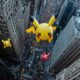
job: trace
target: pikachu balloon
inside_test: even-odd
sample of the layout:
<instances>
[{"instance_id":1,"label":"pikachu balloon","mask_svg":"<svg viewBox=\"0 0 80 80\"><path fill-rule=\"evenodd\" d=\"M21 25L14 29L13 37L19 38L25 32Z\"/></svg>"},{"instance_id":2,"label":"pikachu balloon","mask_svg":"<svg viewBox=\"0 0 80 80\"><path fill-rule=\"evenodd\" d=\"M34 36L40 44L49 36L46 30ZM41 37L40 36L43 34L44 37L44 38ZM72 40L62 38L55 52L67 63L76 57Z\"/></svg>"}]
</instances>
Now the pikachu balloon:
<instances>
[{"instance_id":1,"label":"pikachu balloon","mask_svg":"<svg viewBox=\"0 0 80 80\"><path fill-rule=\"evenodd\" d=\"M10 39L6 40L2 40L3 45L4 43L4 48L7 48L12 46L10 40Z\"/></svg>"},{"instance_id":2,"label":"pikachu balloon","mask_svg":"<svg viewBox=\"0 0 80 80\"><path fill-rule=\"evenodd\" d=\"M31 32L36 35L36 39L38 43L39 42L45 40L46 40L50 43L51 42L53 38L53 34L56 29L56 26L52 26L52 25L55 21L55 16L53 15L50 19L48 23L43 23L39 24L38 22L35 18L31 18L33 19L33 26L28 29L26 29L26 32L29 33Z\"/></svg>"}]
</instances>

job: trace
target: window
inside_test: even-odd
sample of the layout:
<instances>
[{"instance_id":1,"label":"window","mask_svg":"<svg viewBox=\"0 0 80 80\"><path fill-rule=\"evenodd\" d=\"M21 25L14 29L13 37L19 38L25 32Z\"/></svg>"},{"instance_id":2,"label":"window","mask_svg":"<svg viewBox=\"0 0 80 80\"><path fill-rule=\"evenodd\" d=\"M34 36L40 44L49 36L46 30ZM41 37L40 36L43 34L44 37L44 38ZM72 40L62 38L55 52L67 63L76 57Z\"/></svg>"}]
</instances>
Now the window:
<instances>
[{"instance_id":1,"label":"window","mask_svg":"<svg viewBox=\"0 0 80 80\"><path fill-rule=\"evenodd\" d=\"M0 16L1 19L4 19L2 18L4 17Z\"/></svg>"},{"instance_id":2,"label":"window","mask_svg":"<svg viewBox=\"0 0 80 80\"><path fill-rule=\"evenodd\" d=\"M2 24L2 21L0 21L0 24Z\"/></svg>"},{"instance_id":3,"label":"window","mask_svg":"<svg viewBox=\"0 0 80 80\"><path fill-rule=\"evenodd\" d=\"M8 20L10 20L11 19L9 15Z\"/></svg>"},{"instance_id":4,"label":"window","mask_svg":"<svg viewBox=\"0 0 80 80\"><path fill-rule=\"evenodd\" d=\"M4 22L3 20L3 24L7 24Z\"/></svg>"}]
</instances>

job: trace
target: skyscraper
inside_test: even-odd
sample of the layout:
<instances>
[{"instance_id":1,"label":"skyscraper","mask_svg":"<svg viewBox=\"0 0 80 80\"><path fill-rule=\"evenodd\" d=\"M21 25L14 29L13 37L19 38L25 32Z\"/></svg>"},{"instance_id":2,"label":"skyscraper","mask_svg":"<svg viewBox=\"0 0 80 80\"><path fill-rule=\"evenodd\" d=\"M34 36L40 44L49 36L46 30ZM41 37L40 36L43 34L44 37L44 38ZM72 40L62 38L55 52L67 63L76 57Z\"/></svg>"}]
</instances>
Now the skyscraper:
<instances>
[{"instance_id":1,"label":"skyscraper","mask_svg":"<svg viewBox=\"0 0 80 80\"><path fill-rule=\"evenodd\" d=\"M21 56L23 53L24 44L25 40L25 28L24 24L25 26L24 19L25 21L23 12L24 10L24 7L20 0L1 0L0 4L1 6L0 5L1 9L2 10L0 10L2 14L1 13L1 17L4 21L5 19L5 22L1 22L2 25L1 26L3 25L4 27L1 28L3 29L0 29L4 37L9 38L10 37L12 44L17 55L21 58ZM25 11L28 10L29 10L28 4L25 9ZM26 13L27 15L30 13ZM29 17L25 18L28 19L28 18ZM28 20L27 21L28 23Z\"/></svg>"}]
</instances>

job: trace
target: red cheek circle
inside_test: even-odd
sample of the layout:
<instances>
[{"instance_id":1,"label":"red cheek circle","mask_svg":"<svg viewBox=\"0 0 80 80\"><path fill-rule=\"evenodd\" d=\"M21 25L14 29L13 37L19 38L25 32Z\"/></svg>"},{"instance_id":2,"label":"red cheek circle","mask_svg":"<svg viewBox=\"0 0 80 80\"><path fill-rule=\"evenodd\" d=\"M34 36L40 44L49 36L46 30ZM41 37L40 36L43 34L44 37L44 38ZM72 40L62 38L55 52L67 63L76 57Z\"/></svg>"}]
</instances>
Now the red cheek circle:
<instances>
[{"instance_id":1,"label":"red cheek circle","mask_svg":"<svg viewBox=\"0 0 80 80\"><path fill-rule=\"evenodd\" d=\"M48 35L51 39L52 35L49 31Z\"/></svg>"},{"instance_id":2,"label":"red cheek circle","mask_svg":"<svg viewBox=\"0 0 80 80\"><path fill-rule=\"evenodd\" d=\"M52 36L53 35L49 35L50 39Z\"/></svg>"}]
</instances>

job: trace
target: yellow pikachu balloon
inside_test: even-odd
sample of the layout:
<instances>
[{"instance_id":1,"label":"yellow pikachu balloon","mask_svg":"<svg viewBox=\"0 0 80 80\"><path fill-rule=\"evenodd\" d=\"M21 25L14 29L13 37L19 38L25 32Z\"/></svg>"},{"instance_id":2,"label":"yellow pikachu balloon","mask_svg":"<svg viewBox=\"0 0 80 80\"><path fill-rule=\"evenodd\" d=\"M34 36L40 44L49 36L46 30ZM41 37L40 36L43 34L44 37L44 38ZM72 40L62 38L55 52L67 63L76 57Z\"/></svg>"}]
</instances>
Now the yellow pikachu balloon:
<instances>
[{"instance_id":1,"label":"yellow pikachu balloon","mask_svg":"<svg viewBox=\"0 0 80 80\"><path fill-rule=\"evenodd\" d=\"M2 40L3 45L4 43L4 48L12 47L10 40L10 39L6 40Z\"/></svg>"},{"instance_id":2,"label":"yellow pikachu balloon","mask_svg":"<svg viewBox=\"0 0 80 80\"><path fill-rule=\"evenodd\" d=\"M49 44L52 40L53 38L53 33L56 29L56 26L51 27L53 26L52 25L55 21L56 20L54 14L50 19L48 23L41 23L40 25L36 19L33 19L33 26L28 29L26 29L26 32L29 33L31 32L36 35L36 39L38 43L39 42L42 40L48 40Z\"/></svg>"}]
</instances>

